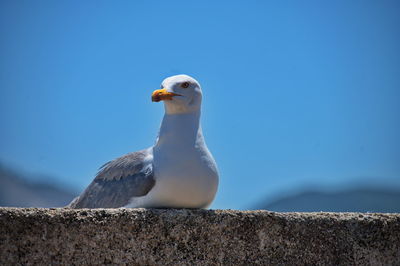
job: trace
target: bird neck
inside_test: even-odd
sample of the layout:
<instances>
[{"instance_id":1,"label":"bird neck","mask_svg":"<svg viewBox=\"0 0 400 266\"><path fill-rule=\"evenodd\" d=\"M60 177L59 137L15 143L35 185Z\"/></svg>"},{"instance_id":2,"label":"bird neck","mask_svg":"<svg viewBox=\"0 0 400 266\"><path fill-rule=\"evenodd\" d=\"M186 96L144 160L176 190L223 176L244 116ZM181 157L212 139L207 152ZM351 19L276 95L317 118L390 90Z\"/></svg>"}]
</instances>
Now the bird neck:
<instances>
[{"instance_id":1,"label":"bird neck","mask_svg":"<svg viewBox=\"0 0 400 266\"><path fill-rule=\"evenodd\" d=\"M160 147L163 146L168 146L177 148L180 147L192 148L196 146L197 143L203 141L202 132L200 124L200 110L196 110L198 111L187 113L175 114L171 114L165 113L160 129L159 135L157 141L156 146Z\"/></svg>"}]
</instances>

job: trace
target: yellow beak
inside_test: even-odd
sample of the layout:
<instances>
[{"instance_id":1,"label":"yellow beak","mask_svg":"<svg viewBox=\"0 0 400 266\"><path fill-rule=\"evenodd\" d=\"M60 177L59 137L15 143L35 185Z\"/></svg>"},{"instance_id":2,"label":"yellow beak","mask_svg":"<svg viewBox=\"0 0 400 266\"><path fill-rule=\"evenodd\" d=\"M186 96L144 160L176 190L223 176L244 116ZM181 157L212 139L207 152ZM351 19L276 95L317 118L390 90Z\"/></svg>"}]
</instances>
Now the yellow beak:
<instances>
[{"instance_id":1,"label":"yellow beak","mask_svg":"<svg viewBox=\"0 0 400 266\"><path fill-rule=\"evenodd\" d=\"M169 92L165 89L158 89L160 90L155 90L152 94L152 101L154 102L158 102L164 100L172 100L172 97L177 96L181 96L180 94L172 93L174 92Z\"/></svg>"}]
</instances>

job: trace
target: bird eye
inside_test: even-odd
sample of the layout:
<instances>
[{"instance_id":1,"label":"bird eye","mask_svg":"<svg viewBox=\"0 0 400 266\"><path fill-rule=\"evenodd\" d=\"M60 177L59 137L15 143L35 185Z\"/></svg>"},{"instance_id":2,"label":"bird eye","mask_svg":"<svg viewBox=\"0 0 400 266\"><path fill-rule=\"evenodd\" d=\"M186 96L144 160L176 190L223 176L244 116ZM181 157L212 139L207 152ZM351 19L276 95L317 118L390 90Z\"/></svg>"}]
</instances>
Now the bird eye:
<instances>
[{"instance_id":1,"label":"bird eye","mask_svg":"<svg viewBox=\"0 0 400 266\"><path fill-rule=\"evenodd\" d=\"M189 82L183 82L181 85L182 88L188 88L189 86Z\"/></svg>"}]
</instances>

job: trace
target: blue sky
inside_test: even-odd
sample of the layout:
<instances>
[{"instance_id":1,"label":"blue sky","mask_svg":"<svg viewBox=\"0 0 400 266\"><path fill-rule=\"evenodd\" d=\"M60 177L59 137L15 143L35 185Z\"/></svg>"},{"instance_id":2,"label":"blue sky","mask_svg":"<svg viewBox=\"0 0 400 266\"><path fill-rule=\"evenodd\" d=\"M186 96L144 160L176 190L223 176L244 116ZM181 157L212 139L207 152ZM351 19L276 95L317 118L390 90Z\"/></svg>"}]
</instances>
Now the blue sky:
<instances>
[{"instance_id":1,"label":"blue sky","mask_svg":"<svg viewBox=\"0 0 400 266\"><path fill-rule=\"evenodd\" d=\"M220 171L220 188L212 208L245 209L262 199L274 197L288 191L309 187L336 188L368 183L400 187L400 15L399 1L285 1L132 1L2 1L0 5L0 162L28 173L43 174L53 177L49 180L81 191L91 181L101 164L123 154L153 145L163 114L163 105L150 102L150 95L167 76L184 73L195 77L202 85L204 93L202 124L207 143L217 161Z\"/></svg>"}]
</instances>

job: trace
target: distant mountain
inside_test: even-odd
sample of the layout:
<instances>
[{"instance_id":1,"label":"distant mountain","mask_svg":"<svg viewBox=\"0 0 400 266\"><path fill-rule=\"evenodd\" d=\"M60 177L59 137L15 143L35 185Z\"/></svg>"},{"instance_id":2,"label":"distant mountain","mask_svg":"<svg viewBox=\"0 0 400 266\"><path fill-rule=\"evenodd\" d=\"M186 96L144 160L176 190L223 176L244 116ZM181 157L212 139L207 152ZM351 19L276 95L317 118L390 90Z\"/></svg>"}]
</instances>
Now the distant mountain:
<instances>
[{"instance_id":1,"label":"distant mountain","mask_svg":"<svg viewBox=\"0 0 400 266\"><path fill-rule=\"evenodd\" d=\"M60 207L66 205L78 194L54 185L44 183L32 182L29 181L21 174L6 168L0 165L0 206L5 207Z\"/></svg>"},{"instance_id":2,"label":"distant mountain","mask_svg":"<svg viewBox=\"0 0 400 266\"><path fill-rule=\"evenodd\" d=\"M277 199L270 202L258 204L255 209L264 209L272 211L287 212L318 212L318 211L333 212L400 212L400 190L391 189L375 188L360 188L343 191L330 192L316 191L307 191Z\"/></svg>"}]
</instances>

